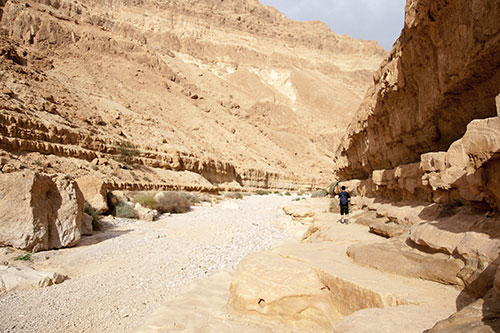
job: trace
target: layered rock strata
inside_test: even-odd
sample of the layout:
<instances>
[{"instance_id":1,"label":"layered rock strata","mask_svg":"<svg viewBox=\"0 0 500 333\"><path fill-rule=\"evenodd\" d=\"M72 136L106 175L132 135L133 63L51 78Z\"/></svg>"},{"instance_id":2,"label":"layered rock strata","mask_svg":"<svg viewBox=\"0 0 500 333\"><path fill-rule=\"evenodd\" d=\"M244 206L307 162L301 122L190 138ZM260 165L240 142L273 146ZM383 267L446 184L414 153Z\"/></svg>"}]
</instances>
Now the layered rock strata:
<instances>
[{"instance_id":1,"label":"layered rock strata","mask_svg":"<svg viewBox=\"0 0 500 333\"><path fill-rule=\"evenodd\" d=\"M500 24L497 18L500 14L500 4L496 1L471 2L466 0L450 2L446 1L414 0L407 2L405 25L400 37L374 77L374 84L350 125L337 154L337 174L343 179L366 178L375 170L392 169L397 166L418 162L423 153L445 151L455 141L463 136L471 120L496 116L495 97L500 91Z\"/></svg>"},{"instance_id":2,"label":"layered rock strata","mask_svg":"<svg viewBox=\"0 0 500 333\"><path fill-rule=\"evenodd\" d=\"M386 52L374 42L358 41L346 36L338 36L320 22L301 23L290 20L271 8L262 6L256 1L181 1L162 3L151 0L134 3L123 1L108 2L38 1L21 2L13 0L1 2L2 14L2 77L0 103L3 113L0 148L12 153L36 152L60 156L60 162L73 158L91 161L96 159L113 164L112 160L135 167L136 182L151 186L165 181L152 178L143 169L186 171L197 173L214 184L237 182L240 186L289 188L327 183L330 176L323 172L331 168L332 150L370 82L370 76ZM109 182L132 183L130 172L121 170L119 177L102 172ZM65 173L78 177L85 175L69 166Z\"/></svg>"}]
</instances>

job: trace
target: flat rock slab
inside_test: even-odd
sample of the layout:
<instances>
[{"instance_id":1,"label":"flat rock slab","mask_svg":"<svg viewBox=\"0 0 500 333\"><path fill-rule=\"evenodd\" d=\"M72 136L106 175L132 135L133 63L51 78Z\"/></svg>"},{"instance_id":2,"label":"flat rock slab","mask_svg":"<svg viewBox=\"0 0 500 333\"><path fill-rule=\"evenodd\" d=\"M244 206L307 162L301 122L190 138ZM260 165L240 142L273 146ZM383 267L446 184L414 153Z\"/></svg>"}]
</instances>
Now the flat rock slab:
<instances>
[{"instance_id":1,"label":"flat rock slab","mask_svg":"<svg viewBox=\"0 0 500 333\"><path fill-rule=\"evenodd\" d=\"M16 267L11 267L2 265L0 268L0 292L5 292L13 290L23 289L40 288L49 286L55 284L59 284L65 280L65 276L55 273L43 272L37 271L29 267L24 267L20 268Z\"/></svg>"},{"instance_id":2,"label":"flat rock slab","mask_svg":"<svg viewBox=\"0 0 500 333\"><path fill-rule=\"evenodd\" d=\"M399 276L355 264L346 254L346 249L351 245L376 237L367 233L364 225L343 225L333 222L323 222L319 229L327 229L326 233L319 231L317 235L325 234L331 236L314 238L311 243L289 244L275 248L270 251L252 254L243 259L235 273L228 305L231 314L255 322L262 321L277 322L290 325L290 329L308 329L312 331L336 331L336 326L342 319L367 308L378 308L382 311L403 305L414 305L419 313L419 320L424 327L429 328L438 320L447 317L456 310L455 303L460 291L450 287L427 281ZM396 318L390 325L392 331L398 331L400 324ZM415 328L406 332L421 332L420 328ZM402 319L401 325L408 321L408 317Z\"/></svg>"},{"instance_id":3,"label":"flat rock slab","mask_svg":"<svg viewBox=\"0 0 500 333\"><path fill-rule=\"evenodd\" d=\"M232 279L232 273L227 271L222 271L193 285L178 297L164 305L154 312L148 320L135 331L143 333L182 331L193 332L233 332L250 333L273 332L271 327L258 326L254 325L250 326L243 322L234 320L228 312L226 308L226 303L229 296L229 291L228 287Z\"/></svg>"}]
</instances>

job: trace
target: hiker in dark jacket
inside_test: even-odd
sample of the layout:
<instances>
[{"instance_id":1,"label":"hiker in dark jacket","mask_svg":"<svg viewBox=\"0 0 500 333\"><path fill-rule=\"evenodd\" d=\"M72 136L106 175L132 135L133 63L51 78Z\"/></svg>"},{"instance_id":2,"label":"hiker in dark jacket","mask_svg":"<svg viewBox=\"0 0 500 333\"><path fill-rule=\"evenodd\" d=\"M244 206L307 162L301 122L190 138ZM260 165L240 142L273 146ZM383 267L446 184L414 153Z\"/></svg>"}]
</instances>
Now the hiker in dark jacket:
<instances>
[{"instance_id":1,"label":"hiker in dark jacket","mask_svg":"<svg viewBox=\"0 0 500 333\"><path fill-rule=\"evenodd\" d=\"M350 195L346 190L345 192L345 186L341 186L342 191L339 194L340 213L341 217L341 223L344 224L344 223L348 224L349 214L349 204L351 196ZM344 217L345 214L345 219Z\"/></svg>"}]
</instances>

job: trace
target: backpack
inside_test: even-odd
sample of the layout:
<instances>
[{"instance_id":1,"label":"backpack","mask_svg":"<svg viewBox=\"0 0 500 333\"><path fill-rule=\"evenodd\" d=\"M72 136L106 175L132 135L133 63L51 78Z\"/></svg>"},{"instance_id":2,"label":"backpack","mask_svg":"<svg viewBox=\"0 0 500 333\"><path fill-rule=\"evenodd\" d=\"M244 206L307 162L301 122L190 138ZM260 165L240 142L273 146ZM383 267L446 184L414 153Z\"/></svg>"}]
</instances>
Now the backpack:
<instances>
[{"instance_id":1,"label":"backpack","mask_svg":"<svg viewBox=\"0 0 500 333\"><path fill-rule=\"evenodd\" d=\"M347 191L343 191L339 193L340 204L344 206L348 205L348 200L350 197L349 193L345 192Z\"/></svg>"}]
</instances>

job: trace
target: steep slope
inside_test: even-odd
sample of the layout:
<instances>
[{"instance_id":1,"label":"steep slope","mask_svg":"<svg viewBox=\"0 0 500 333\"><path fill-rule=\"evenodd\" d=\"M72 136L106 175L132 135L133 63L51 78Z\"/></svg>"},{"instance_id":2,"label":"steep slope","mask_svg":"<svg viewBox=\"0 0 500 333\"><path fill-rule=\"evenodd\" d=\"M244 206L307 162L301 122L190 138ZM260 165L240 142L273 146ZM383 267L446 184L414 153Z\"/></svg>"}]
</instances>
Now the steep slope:
<instances>
[{"instance_id":1,"label":"steep slope","mask_svg":"<svg viewBox=\"0 0 500 333\"><path fill-rule=\"evenodd\" d=\"M332 168L333 150L369 84L371 75L385 53L375 42L358 41L346 36L338 36L320 22L299 23L288 19L274 9L260 5L257 1L107 1L12 1L4 2L1 24L5 37L1 43L20 59L3 68L3 115L1 148L11 153L37 152L63 158L48 164L56 171L77 175L97 172L113 182L171 183L177 181L163 170L190 171L201 175L213 183L237 182L241 185L268 187L287 187L294 183L311 185L327 182L330 177L324 173ZM19 155L22 162L31 168L38 155ZM131 175L125 165L141 165L146 169L134 167L135 176Z\"/></svg>"}]
</instances>

